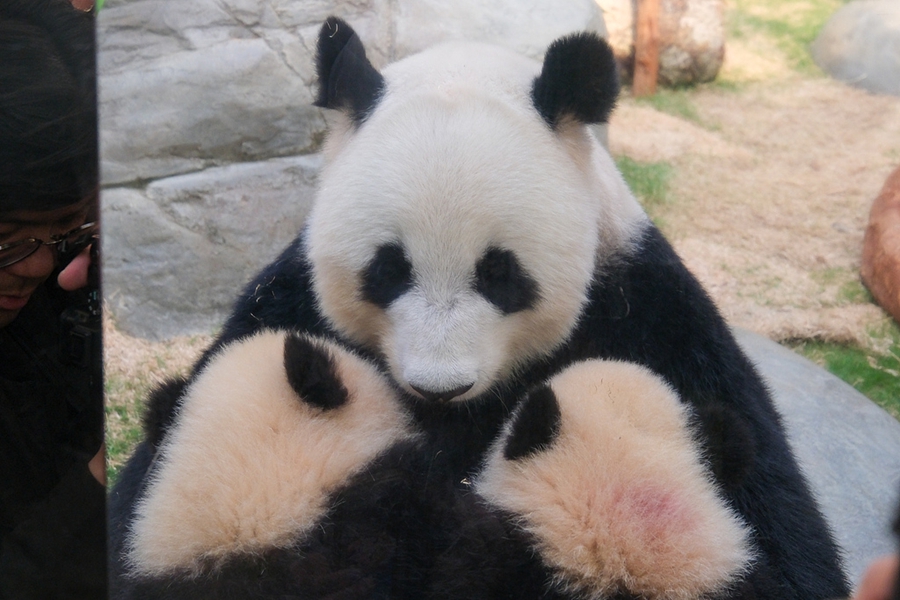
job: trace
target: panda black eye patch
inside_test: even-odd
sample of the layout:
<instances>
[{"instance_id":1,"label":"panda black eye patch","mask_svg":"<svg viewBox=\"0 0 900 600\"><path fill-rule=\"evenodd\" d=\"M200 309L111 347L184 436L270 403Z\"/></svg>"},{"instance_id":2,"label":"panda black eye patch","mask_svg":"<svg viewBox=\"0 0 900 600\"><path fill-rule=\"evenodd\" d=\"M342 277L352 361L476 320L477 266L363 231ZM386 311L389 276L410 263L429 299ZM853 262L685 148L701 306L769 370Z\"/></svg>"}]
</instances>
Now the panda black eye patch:
<instances>
[{"instance_id":1,"label":"panda black eye patch","mask_svg":"<svg viewBox=\"0 0 900 600\"><path fill-rule=\"evenodd\" d=\"M513 252L495 247L489 247L475 268L475 290L505 314L510 314L533 307L539 299L537 283L521 265Z\"/></svg>"},{"instance_id":2,"label":"panda black eye patch","mask_svg":"<svg viewBox=\"0 0 900 600\"><path fill-rule=\"evenodd\" d=\"M395 300L412 287L412 265L406 257L403 249L397 242L380 246L362 274L362 285L361 290L364 299L382 308L386 308Z\"/></svg>"}]
</instances>

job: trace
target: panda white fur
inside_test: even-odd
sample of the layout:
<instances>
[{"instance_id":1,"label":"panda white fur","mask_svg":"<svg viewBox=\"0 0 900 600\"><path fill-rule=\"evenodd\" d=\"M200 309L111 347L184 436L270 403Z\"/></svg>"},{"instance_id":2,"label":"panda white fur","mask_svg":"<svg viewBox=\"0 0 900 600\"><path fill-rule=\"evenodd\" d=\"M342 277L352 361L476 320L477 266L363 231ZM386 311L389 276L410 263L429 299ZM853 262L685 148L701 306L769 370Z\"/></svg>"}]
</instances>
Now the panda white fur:
<instances>
[{"instance_id":1,"label":"panda white fur","mask_svg":"<svg viewBox=\"0 0 900 600\"><path fill-rule=\"evenodd\" d=\"M747 527L719 497L692 437L687 409L665 383L637 364L593 360L575 364L529 394L490 453L473 489L491 505L510 514L554 574L553 585L580 598L607 598L624 591L639 597L678 600L707 597L726 591L740 580L752 560ZM530 424L537 420L545 424L541 429Z\"/></svg>"},{"instance_id":2,"label":"panda white fur","mask_svg":"<svg viewBox=\"0 0 900 600\"><path fill-rule=\"evenodd\" d=\"M179 398L176 418L159 446L146 488L133 498L133 512L119 548L112 580L114 598L238 598L251 597L312 598L340 592L355 597L378 596L379 574L400 570L419 586L418 548L401 546L416 541L405 533L409 519L419 518L403 495L416 492L413 478L420 470L403 457L415 457L416 436L409 417L388 382L371 363L334 344L295 333L265 331L222 348ZM392 590L403 586L392 581Z\"/></svg>"},{"instance_id":3,"label":"panda white fur","mask_svg":"<svg viewBox=\"0 0 900 600\"><path fill-rule=\"evenodd\" d=\"M561 38L549 48L541 66L502 49L478 44L447 44L407 58L378 71L367 61L362 43L347 23L331 17L322 28L317 49L318 105L335 111L318 192L308 223L296 240L245 288L216 343L195 367L194 378L220 347L263 328L290 328L340 340L384 366L423 433L424 450L447 480L458 482L474 474L518 398L571 364L590 359L630 360L662 376L696 415L699 444L725 501L748 524L755 559L740 594L785 598L830 598L848 595L835 544L793 456L769 394L709 298L635 201L607 152L590 136L585 125L607 120L619 91L610 47L591 33ZM123 491L141 485L151 452L143 445L122 484Z\"/></svg>"},{"instance_id":4,"label":"panda white fur","mask_svg":"<svg viewBox=\"0 0 900 600\"><path fill-rule=\"evenodd\" d=\"M383 95L360 127L352 114L339 116L325 147L327 162L308 224L305 253L311 263L313 291L323 314L342 336L383 353L395 381L411 393L429 400L465 401L482 395L521 366L548 355L569 337L581 313L598 261L628 247L648 221L607 155L574 117L560 115L555 129L540 119L530 97L540 66L507 50L489 45L447 44L384 68ZM579 44L585 56L572 56L573 60L603 61L605 46ZM612 94L607 73L598 73L586 82Z\"/></svg>"}]
</instances>

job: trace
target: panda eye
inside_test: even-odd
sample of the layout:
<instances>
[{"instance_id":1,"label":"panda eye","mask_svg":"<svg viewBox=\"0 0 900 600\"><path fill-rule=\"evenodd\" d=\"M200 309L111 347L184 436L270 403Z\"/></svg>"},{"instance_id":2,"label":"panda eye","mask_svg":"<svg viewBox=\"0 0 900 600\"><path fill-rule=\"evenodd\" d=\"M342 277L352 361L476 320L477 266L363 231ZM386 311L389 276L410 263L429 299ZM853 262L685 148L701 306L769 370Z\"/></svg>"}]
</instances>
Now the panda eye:
<instances>
[{"instance_id":1,"label":"panda eye","mask_svg":"<svg viewBox=\"0 0 900 600\"><path fill-rule=\"evenodd\" d=\"M382 308L386 308L412 286L412 265L407 259L402 248L399 244L393 243L379 247L375 255L365 269L362 275L362 294L364 299Z\"/></svg>"},{"instance_id":2,"label":"panda eye","mask_svg":"<svg viewBox=\"0 0 900 600\"><path fill-rule=\"evenodd\" d=\"M539 298L537 284L534 280L524 269L511 251L490 247L475 267L475 290L507 315L533 307Z\"/></svg>"}]
</instances>

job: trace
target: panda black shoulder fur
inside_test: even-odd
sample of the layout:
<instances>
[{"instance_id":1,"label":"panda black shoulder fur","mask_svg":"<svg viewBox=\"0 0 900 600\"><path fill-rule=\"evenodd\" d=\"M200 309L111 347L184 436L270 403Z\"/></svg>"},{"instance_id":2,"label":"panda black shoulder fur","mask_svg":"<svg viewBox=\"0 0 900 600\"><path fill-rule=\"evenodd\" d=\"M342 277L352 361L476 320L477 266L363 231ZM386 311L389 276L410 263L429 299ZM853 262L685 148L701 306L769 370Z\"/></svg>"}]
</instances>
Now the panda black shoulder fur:
<instances>
[{"instance_id":1,"label":"panda black shoulder fur","mask_svg":"<svg viewBox=\"0 0 900 600\"><path fill-rule=\"evenodd\" d=\"M663 377L698 416L701 438L725 500L750 526L755 561L747 580L784 598L827 598L848 595L836 546L788 445L782 424L762 381L740 349L712 302L638 205L607 152L589 135L585 124L607 120L619 89L610 47L591 33L568 36L550 45L542 66L501 48L479 44L449 43L401 60L378 72L368 61L359 38L346 22L331 17L322 28L317 52L318 106L336 110L317 196L305 230L240 296L219 340L198 365L199 371L219 347L263 328L290 328L339 338L382 363L404 395L434 457L440 457L449 476L459 480L474 473L514 404L500 398L516 398L576 361L599 358L635 361Z\"/></svg>"},{"instance_id":2,"label":"panda black shoulder fur","mask_svg":"<svg viewBox=\"0 0 900 600\"><path fill-rule=\"evenodd\" d=\"M429 531L429 521L446 502L424 498L426 486L417 477L426 471L416 462L422 458L409 416L388 382L372 364L334 344L299 334L265 331L222 348L182 394L163 392L163 404L178 395L177 417L160 443L145 488L136 493L113 560L111 597L116 599L241 598L397 597L414 597L424 586L432 546L441 533ZM438 498L447 495L437 486L431 486Z\"/></svg>"},{"instance_id":3,"label":"panda black shoulder fur","mask_svg":"<svg viewBox=\"0 0 900 600\"><path fill-rule=\"evenodd\" d=\"M504 534L483 532L498 526L488 520L467 522L450 552L442 557L434 585L436 598L563 598L596 599L629 598L682 600L741 596L743 579L753 559L748 528L720 497L692 434L690 410L660 378L634 363L588 360L571 366L527 395L492 448L472 487L493 514L502 516Z\"/></svg>"}]
</instances>

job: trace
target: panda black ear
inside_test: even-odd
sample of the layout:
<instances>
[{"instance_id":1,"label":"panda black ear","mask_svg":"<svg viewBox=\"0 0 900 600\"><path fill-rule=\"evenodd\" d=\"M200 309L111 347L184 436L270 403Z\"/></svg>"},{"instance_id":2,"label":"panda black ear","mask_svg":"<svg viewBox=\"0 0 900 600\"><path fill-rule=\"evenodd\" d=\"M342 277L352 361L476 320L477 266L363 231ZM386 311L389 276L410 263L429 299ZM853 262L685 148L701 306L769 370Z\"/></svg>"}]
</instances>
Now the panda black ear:
<instances>
[{"instance_id":1,"label":"panda black ear","mask_svg":"<svg viewBox=\"0 0 900 600\"><path fill-rule=\"evenodd\" d=\"M331 352L304 336L294 333L290 333L285 336L284 349L284 366L288 382L303 402L325 410L335 409L346 403L349 398L348 391L338 376Z\"/></svg>"},{"instance_id":2,"label":"panda black ear","mask_svg":"<svg viewBox=\"0 0 900 600\"><path fill-rule=\"evenodd\" d=\"M607 121L614 107L620 89L616 62L611 48L607 42L594 33L582 32L561 38L552 43L546 52L541 73L532 85L532 101L543 118L554 129L563 117L570 117L582 123L598 123Z\"/></svg>"},{"instance_id":3,"label":"panda black ear","mask_svg":"<svg viewBox=\"0 0 900 600\"><path fill-rule=\"evenodd\" d=\"M545 384L529 392L513 417L511 428L504 450L504 457L508 460L515 460L528 457L549 447L558 436L561 424L561 415L557 399L551 388Z\"/></svg>"},{"instance_id":4,"label":"panda black ear","mask_svg":"<svg viewBox=\"0 0 900 600\"><path fill-rule=\"evenodd\" d=\"M357 125L361 124L376 106L384 90L385 85L383 76L368 61L364 47L355 31L343 20L332 16L325 21L320 31L317 44L316 66L319 85L315 106L345 111Z\"/></svg>"}]
</instances>

